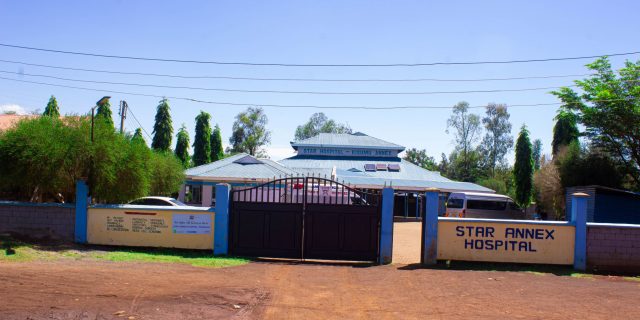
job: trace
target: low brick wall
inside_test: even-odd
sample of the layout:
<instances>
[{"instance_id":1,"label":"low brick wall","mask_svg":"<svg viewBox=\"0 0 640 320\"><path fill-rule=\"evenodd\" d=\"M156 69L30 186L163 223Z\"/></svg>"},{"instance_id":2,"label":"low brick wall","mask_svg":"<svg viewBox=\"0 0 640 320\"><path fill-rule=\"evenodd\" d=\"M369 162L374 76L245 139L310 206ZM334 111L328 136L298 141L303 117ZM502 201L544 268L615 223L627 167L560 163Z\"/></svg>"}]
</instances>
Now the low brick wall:
<instances>
[{"instance_id":1,"label":"low brick wall","mask_svg":"<svg viewBox=\"0 0 640 320\"><path fill-rule=\"evenodd\" d=\"M587 264L590 269L610 271L631 272L638 272L640 269L640 225L609 224L601 223L587 223Z\"/></svg>"},{"instance_id":2,"label":"low brick wall","mask_svg":"<svg viewBox=\"0 0 640 320\"><path fill-rule=\"evenodd\" d=\"M75 219L75 206L72 204L42 204L0 201L0 233L13 233L34 238L49 238L73 241L74 237Z\"/></svg>"}]
</instances>

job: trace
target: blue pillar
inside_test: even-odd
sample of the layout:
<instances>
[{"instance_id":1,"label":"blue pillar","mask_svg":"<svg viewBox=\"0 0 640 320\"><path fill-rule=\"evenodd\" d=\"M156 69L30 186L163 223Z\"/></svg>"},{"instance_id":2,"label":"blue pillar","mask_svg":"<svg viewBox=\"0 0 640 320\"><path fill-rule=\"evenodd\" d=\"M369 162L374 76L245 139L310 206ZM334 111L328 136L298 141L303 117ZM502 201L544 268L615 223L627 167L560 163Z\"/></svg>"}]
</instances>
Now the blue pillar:
<instances>
[{"instance_id":1,"label":"blue pillar","mask_svg":"<svg viewBox=\"0 0 640 320\"><path fill-rule=\"evenodd\" d=\"M586 246L587 234L587 227L586 223L587 217L587 199L589 195L585 193L574 193L572 196L571 219L572 224L575 225L575 236L574 259L574 269L583 271L586 270L586 258L587 250Z\"/></svg>"},{"instance_id":2,"label":"blue pillar","mask_svg":"<svg viewBox=\"0 0 640 320\"><path fill-rule=\"evenodd\" d=\"M379 247L380 249L379 264L388 264L392 262L393 244L393 226L394 192L393 188L387 187L382 190L382 208L380 228L380 243Z\"/></svg>"},{"instance_id":3,"label":"blue pillar","mask_svg":"<svg viewBox=\"0 0 640 320\"><path fill-rule=\"evenodd\" d=\"M219 255L228 255L229 226L230 192L230 184L218 184L215 186L216 194L215 214L214 237L214 254Z\"/></svg>"},{"instance_id":4,"label":"blue pillar","mask_svg":"<svg viewBox=\"0 0 640 320\"><path fill-rule=\"evenodd\" d=\"M88 200L88 188L85 182L79 179L76 183L76 196L75 225L74 236L75 242L80 243L87 243L87 212L88 208L87 204Z\"/></svg>"},{"instance_id":5,"label":"blue pillar","mask_svg":"<svg viewBox=\"0 0 640 320\"><path fill-rule=\"evenodd\" d=\"M437 244L438 222L439 192L439 190L433 188L427 190L425 199L426 199L425 207L426 211L422 221L422 247L421 264L432 265L437 264Z\"/></svg>"}]
</instances>

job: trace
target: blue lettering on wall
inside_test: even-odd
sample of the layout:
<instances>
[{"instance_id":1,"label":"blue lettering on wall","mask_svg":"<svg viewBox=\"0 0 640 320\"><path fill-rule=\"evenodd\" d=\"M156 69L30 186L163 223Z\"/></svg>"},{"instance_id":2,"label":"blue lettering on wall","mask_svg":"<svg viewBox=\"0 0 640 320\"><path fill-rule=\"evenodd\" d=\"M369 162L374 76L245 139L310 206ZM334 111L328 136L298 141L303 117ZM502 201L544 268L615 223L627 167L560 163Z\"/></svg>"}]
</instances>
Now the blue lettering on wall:
<instances>
[{"instance_id":1,"label":"blue lettering on wall","mask_svg":"<svg viewBox=\"0 0 640 320\"><path fill-rule=\"evenodd\" d=\"M504 238L514 240L495 240L495 227L471 226L465 226L457 225L455 229L457 237L464 237L464 248L471 250L496 250L526 252L538 252L531 241L526 240L555 240L554 233L555 229L539 228L519 228L509 227L505 228Z\"/></svg>"}]
</instances>

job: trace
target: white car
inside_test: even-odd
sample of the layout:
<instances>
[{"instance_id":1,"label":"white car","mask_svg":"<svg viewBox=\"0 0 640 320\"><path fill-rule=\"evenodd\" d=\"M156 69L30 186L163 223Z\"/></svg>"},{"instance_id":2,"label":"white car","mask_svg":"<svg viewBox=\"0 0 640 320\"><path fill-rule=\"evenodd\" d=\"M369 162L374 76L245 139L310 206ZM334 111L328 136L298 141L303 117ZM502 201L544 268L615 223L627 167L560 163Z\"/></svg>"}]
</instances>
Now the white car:
<instances>
[{"instance_id":1,"label":"white car","mask_svg":"<svg viewBox=\"0 0 640 320\"><path fill-rule=\"evenodd\" d=\"M151 196L147 197L143 197L132 201L127 204L138 205L162 206L187 206L187 205L178 200L168 197Z\"/></svg>"},{"instance_id":2,"label":"white car","mask_svg":"<svg viewBox=\"0 0 640 320\"><path fill-rule=\"evenodd\" d=\"M516 205L510 197L504 195L472 192L455 192L450 194L446 204L446 212L445 217L468 218L506 219L516 219L520 220L525 218L524 211Z\"/></svg>"}]
</instances>

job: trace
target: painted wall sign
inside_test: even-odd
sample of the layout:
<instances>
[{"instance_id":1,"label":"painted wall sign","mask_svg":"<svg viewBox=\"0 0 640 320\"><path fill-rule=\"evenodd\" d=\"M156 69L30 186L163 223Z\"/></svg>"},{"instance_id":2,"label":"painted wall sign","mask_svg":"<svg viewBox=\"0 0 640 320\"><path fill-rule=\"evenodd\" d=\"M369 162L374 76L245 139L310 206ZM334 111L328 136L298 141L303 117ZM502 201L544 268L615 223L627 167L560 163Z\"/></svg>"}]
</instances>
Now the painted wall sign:
<instances>
[{"instance_id":1,"label":"painted wall sign","mask_svg":"<svg viewBox=\"0 0 640 320\"><path fill-rule=\"evenodd\" d=\"M397 157L399 152L395 150L373 149L364 149L342 148L327 148L305 147L301 147L297 150L299 155L313 155L336 156L361 157Z\"/></svg>"},{"instance_id":2,"label":"painted wall sign","mask_svg":"<svg viewBox=\"0 0 640 320\"><path fill-rule=\"evenodd\" d=\"M552 264L573 264L575 236L575 227L567 224L533 223L511 223L499 221L469 221L454 219L438 221L438 260L445 260L512 262Z\"/></svg>"},{"instance_id":3,"label":"painted wall sign","mask_svg":"<svg viewBox=\"0 0 640 320\"><path fill-rule=\"evenodd\" d=\"M88 220L87 229L87 243L109 245L138 246L203 249L213 249L213 229L214 213L209 211L189 210L147 210L134 210L123 208L89 208L87 215Z\"/></svg>"},{"instance_id":4,"label":"painted wall sign","mask_svg":"<svg viewBox=\"0 0 640 320\"><path fill-rule=\"evenodd\" d=\"M182 234L207 234L211 233L211 215L193 214L189 214L173 213L173 233Z\"/></svg>"}]
</instances>

